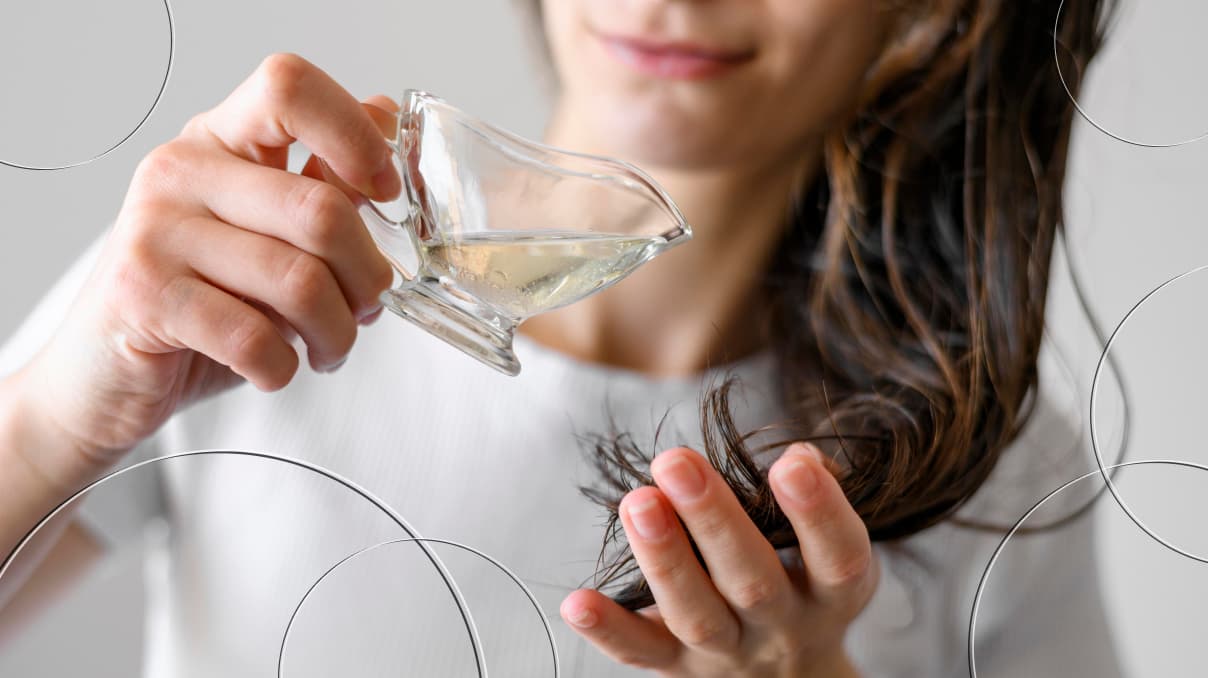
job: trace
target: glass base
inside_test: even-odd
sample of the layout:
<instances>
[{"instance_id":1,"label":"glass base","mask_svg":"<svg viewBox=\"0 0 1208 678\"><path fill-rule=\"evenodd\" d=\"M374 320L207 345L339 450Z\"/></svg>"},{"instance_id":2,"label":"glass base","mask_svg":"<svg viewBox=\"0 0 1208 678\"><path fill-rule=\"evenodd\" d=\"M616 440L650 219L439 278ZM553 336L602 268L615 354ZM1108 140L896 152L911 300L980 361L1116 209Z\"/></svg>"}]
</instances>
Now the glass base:
<instances>
[{"instance_id":1,"label":"glass base","mask_svg":"<svg viewBox=\"0 0 1208 678\"><path fill-rule=\"evenodd\" d=\"M385 307L482 362L510 376L519 374L521 366L513 350L513 340L516 324L509 319L455 296L434 280L411 280L384 292L380 298Z\"/></svg>"}]
</instances>

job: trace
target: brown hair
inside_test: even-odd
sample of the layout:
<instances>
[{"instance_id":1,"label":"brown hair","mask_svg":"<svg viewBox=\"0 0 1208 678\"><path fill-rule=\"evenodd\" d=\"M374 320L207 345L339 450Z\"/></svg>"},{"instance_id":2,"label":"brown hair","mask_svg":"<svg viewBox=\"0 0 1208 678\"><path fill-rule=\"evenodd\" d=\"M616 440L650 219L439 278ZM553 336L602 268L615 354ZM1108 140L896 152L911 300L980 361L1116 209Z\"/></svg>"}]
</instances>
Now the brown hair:
<instances>
[{"instance_id":1,"label":"brown hair","mask_svg":"<svg viewBox=\"0 0 1208 678\"><path fill-rule=\"evenodd\" d=\"M841 485L875 541L906 537L948 518L977 491L1029 416L1043 331L1051 254L1062 213L1062 190L1073 107L1053 64L1056 3L1033 0L929 0L901 4L902 26L870 74L868 94L824 144L824 174L804 192L765 283L774 308L768 338L781 367L780 395L795 421L775 444L755 444L758 432L739 432L730 416L731 382L709 392L701 404L707 456L722 472L757 525L777 549L797 545L793 531L773 499L766 480L767 455L789 439L810 439L842 463ZM623 543L615 511L623 493L650 482L647 457L625 434L593 437L591 442L603 483L584 492L611 510L608 544L621 548L601 569L596 583L631 610L654 602ZM1065 0L1057 37L1066 80L1079 73L1099 47L1110 0Z\"/></svg>"}]
</instances>

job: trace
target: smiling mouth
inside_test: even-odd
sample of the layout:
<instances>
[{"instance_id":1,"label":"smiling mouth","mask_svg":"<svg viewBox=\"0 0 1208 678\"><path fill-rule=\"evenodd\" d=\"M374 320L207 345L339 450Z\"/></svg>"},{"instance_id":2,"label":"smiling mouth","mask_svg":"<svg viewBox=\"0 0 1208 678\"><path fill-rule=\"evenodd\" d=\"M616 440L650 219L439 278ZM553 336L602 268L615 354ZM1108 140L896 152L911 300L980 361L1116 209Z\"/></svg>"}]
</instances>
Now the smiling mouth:
<instances>
[{"instance_id":1,"label":"smiling mouth","mask_svg":"<svg viewBox=\"0 0 1208 678\"><path fill-rule=\"evenodd\" d=\"M689 80L710 78L722 75L752 60L755 54L754 50L727 50L686 42L663 41L597 33L595 37L600 40L607 52L617 60L642 74L660 78Z\"/></svg>"}]
</instances>

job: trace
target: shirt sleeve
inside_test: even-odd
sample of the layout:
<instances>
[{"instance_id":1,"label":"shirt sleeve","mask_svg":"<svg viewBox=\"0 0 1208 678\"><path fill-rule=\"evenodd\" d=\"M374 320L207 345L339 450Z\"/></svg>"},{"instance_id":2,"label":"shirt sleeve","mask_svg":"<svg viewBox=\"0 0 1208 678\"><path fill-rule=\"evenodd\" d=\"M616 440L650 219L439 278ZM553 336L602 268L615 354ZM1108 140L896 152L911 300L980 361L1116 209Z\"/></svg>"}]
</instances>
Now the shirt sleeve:
<instances>
[{"instance_id":1,"label":"shirt sleeve","mask_svg":"<svg viewBox=\"0 0 1208 678\"><path fill-rule=\"evenodd\" d=\"M149 519L161 513L164 505L157 475L154 467L141 469L94 490L80 498L76 515L78 521L108 547L138 537ZM10 375L28 363L47 342L65 318L75 298L83 287L97 260L105 235L93 241L43 297L11 336L0 345L0 378ZM125 467L156 456L160 453L157 437L152 437L135 448L120 465Z\"/></svg>"}]
</instances>

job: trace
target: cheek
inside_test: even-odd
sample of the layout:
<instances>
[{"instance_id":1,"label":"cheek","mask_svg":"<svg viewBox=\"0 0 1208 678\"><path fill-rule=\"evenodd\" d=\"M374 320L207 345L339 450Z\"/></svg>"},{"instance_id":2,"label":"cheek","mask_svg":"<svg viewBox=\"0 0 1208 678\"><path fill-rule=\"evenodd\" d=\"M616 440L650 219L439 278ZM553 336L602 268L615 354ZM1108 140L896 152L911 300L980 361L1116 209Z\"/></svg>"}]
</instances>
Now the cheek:
<instances>
[{"instance_id":1,"label":"cheek","mask_svg":"<svg viewBox=\"0 0 1208 678\"><path fill-rule=\"evenodd\" d=\"M774 32L769 35L767 59L763 73L768 99L765 103L769 123L783 130L794 119L801 121L801 133L817 133L831 126L852 107L862 90L865 76L884 46L884 22L879 2L872 0L830 0L811 4L811 11L802 11L800 2L783 0L776 3L773 19ZM778 111L784 119L776 121Z\"/></svg>"},{"instance_id":2,"label":"cheek","mask_svg":"<svg viewBox=\"0 0 1208 678\"><path fill-rule=\"evenodd\" d=\"M581 78L579 74L584 69L582 50L575 47L582 41L581 36L576 36L576 31L580 29L583 23L580 11L575 0L542 0L542 26L554 68L561 84L572 83Z\"/></svg>"}]
</instances>

